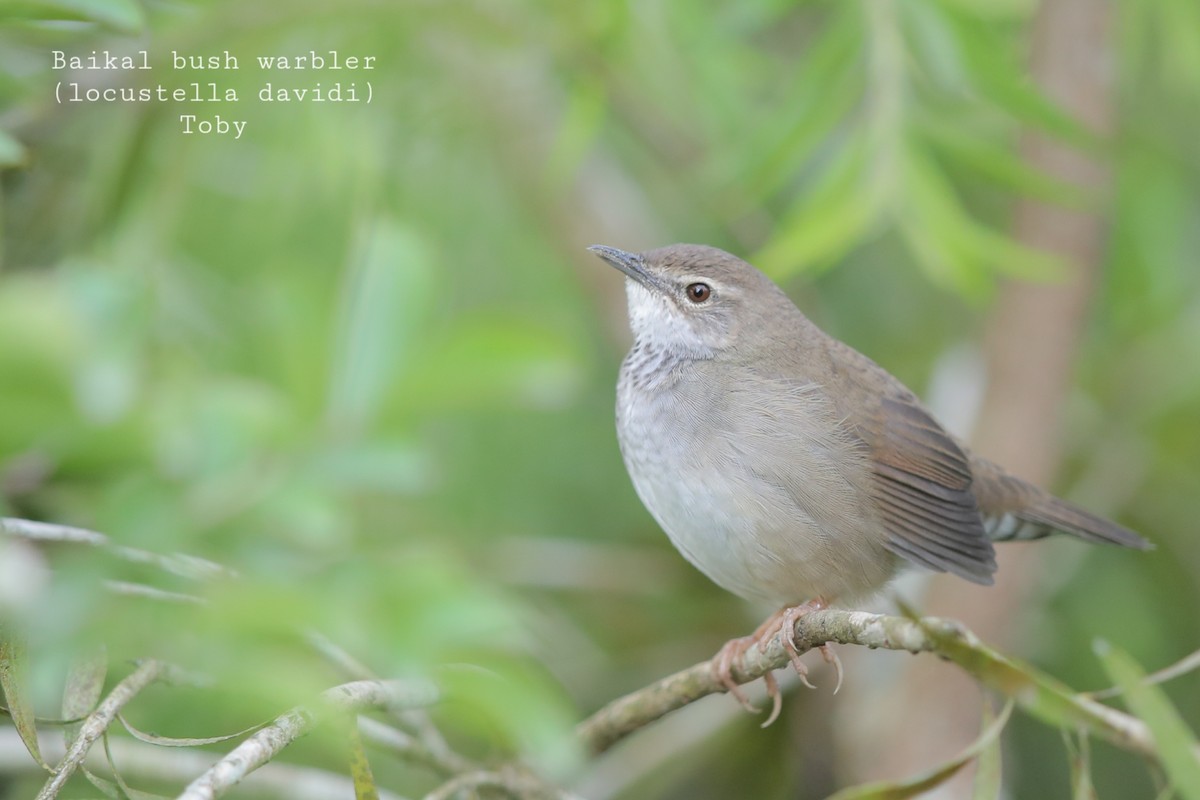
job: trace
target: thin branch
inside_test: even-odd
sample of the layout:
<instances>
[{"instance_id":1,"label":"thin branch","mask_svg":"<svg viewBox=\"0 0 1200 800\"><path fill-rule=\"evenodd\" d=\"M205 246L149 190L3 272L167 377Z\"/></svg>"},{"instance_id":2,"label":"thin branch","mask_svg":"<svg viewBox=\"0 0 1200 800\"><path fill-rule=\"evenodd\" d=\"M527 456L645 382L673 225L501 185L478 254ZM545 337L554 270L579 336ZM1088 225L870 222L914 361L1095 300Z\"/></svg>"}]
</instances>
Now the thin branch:
<instances>
[{"instance_id":1,"label":"thin branch","mask_svg":"<svg viewBox=\"0 0 1200 800\"><path fill-rule=\"evenodd\" d=\"M178 796L178 800L211 800L222 795L248 774L273 758L287 746L313 728L318 721L331 713L355 712L367 709L390 709L431 705L438 698L438 690L430 683L404 681L357 681L332 688L322 693L318 703L308 707L299 706L287 712L243 742L198 777Z\"/></svg>"},{"instance_id":2,"label":"thin branch","mask_svg":"<svg viewBox=\"0 0 1200 800\"><path fill-rule=\"evenodd\" d=\"M382 731L387 727L377 722L378 728L371 727L372 720L362 720L368 725L363 734L369 737L374 733L380 737L374 744L382 748L439 769L437 764L450 765L448 775L477 768L474 764L456 754L430 720L427 712L421 708L395 709L389 716L408 733L394 732L399 735L411 734L416 737L415 747L399 746L399 739ZM307 630L304 635L307 641L350 680L378 680L377 676L364 664L323 634L314 630ZM400 751L407 751L410 756L404 756Z\"/></svg>"},{"instance_id":3,"label":"thin branch","mask_svg":"<svg viewBox=\"0 0 1200 800\"><path fill-rule=\"evenodd\" d=\"M358 722L359 731L367 743L380 750L412 763L419 764L428 768L444 777L451 776L480 769L478 764L448 749L432 748L416 736L368 717L359 717Z\"/></svg>"},{"instance_id":4,"label":"thin branch","mask_svg":"<svg viewBox=\"0 0 1200 800\"><path fill-rule=\"evenodd\" d=\"M141 663L137 669L115 686L111 692L89 716L83 721L76 737L51 776L37 796L37 800L50 800L56 797L68 780L83 761L92 745L100 738L116 718L118 712L139 693L152 683L167 676L172 671L168 664L156 660L148 660Z\"/></svg>"},{"instance_id":5,"label":"thin branch","mask_svg":"<svg viewBox=\"0 0 1200 800\"><path fill-rule=\"evenodd\" d=\"M16 518L0 517L0 532L14 537L36 542L54 542L86 545L106 550L122 560L155 566L175 575L195 580L236 577L236 571L203 558L182 554L163 555L115 543L108 537L95 531L77 527Z\"/></svg>"},{"instance_id":6,"label":"thin branch","mask_svg":"<svg viewBox=\"0 0 1200 800\"><path fill-rule=\"evenodd\" d=\"M112 755L126 777L170 785L182 785L212 765L212 753L186 748L166 748L116 736L109 736ZM266 764L240 784L252 795L287 800L323 800L352 797L354 790L348 777L317 768L279 763ZM0 774L9 777L16 775L34 776L45 773L34 762L14 729L0 727ZM66 751L61 736L43 734L39 737L42 751L51 762L59 761ZM98 748L93 747L83 765L96 772L107 771L107 761ZM380 790L381 800L405 800L400 795Z\"/></svg>"},{"instance_id":7,"label":"thin branch","mask_svg":"<svg viewBox=\"0 0 1200 800\"><path fill-rule=\"evenodd\" d=\"M1147 685L1154 685L1172 680L1189 672L1200 668L1200 650L1196 650L1175 663L1147 675L1143 682ZM1114 686L1107 689L1088 693L1091 698L1097 700L1108 699L1119 696L1123 693L1121 687Z\"/></svg>"},{"instance_id":8,"label":"thin branch","mask_svg":"<svg viewBox=\"0 0 1200 800\"><path fill-rule=\"evenodd\" d=\"M112 593L126 596L141 597L158 601L178 604L203 605L207 603L206 599L195 595L164 590L145 584L113 580L106 580L103 585Z\"/></svg>"},{"instance_id":9,"label":"thin branch","mask_svg":"<svg viewBox=\"0 0 1200 800\"><path fill-rule=\"evenodd\" d=\"M993 651L958 622L937 618L916 619L841 610L826 610L802 616L795 625L795 642L802 653L828 642L912 652L932 652L958 664L985 685L1015 700L1024 710L1052 724L1080 726L1122 748L1155 760L1159 753L1147 726L1140 720L1077 694L1053 679ZM712 662L707 660L618 699L601 709L577 728L578 735L593 752L603 752L624 737L664 715L708 695L726 691L715 676ZM752 646L732 667L732 676L739 684L752 681L789 664L789 657L778 635L762 650Z\"/></svg>"},{"instance_id":10,"label":"thin branch","mask_svg":"<svg viewBox=\"0 0 1200 800\"><path fill-rule=\"evenodd\" d=\"M466 773L456 776L425 796L424 800L453 800L461 795L471 797L478 796L478 789L493 789L501 791L512 797L522 800L579 800L578 796L549 786L540 779L523 769L510 766L495 770L480 770Z\"/></svg>"}]
</instances>

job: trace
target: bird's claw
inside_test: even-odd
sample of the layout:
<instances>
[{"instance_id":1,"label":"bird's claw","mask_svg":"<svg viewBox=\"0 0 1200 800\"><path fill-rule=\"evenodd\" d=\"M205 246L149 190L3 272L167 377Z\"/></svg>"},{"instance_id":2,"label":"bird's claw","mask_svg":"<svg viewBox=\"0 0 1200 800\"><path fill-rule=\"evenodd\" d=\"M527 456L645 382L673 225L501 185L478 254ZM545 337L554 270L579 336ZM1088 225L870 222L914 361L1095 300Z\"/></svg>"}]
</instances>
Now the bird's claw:
<instances>
[{"instance_id":1,"label":"bird's claw","mask_svg":"<svg viewBox=\"0 0 1200 800\"><path fill-rule=\"evenodd\" d=\"M763 677L767 692L768 697L772 700L772 709L770 714L766 720L761 724L760 728L767 728L779 717L782 707L782 699L780 689L776 679L772 672L766 672Z\"/></svg>"},{"instance_id":2,"label":"bird's claw","mask_svg":"<svg viewBox=\"0 0 1200 800\"><path fill-rule=\"evenodd\" d=\"M732 676L732 667L734 659L743 654L752 643L751 637L734 638L727 642L716 655L711 663L714 677L739 703L745 710L751 713L759 713L760 709L752 704ZM774 694L778 695L777 686ZM771 682L767 682L770 690Z\"/></svg>"},{"instance_id":3,"label":"bird's claw","mask_svg":"<svg viewBox=\"0 0 1200 800\"><path fill-rule=\"evenodd\" d=\"M843 684L844 672L842 663L837 654L827 642L818 647L822 655L823 660L835 668L836 678L836 685L833 693L836 695Z\"/></svg>"},{"instance_id":4,"label":"bird's claw","mask_svg":"<svg viewBox=\"0 0 1200 800\"><path fill-rule=\"evenodd\" d=\"M714 677L739 703L743 708L752 713L759 713L760 709L752 704L732 675L734 660L744 655L752 645L757 644L760 652L766 652L771 642L778 636L801 683L812 690L816 688L808 678L808 669L801 659L801 654L795 638L795 622L810 612L827 607L826 602L820 598L797 606L784 608L772 615L753 635L729 640L714 657L711 663ZM782 699L778 682L771 671L763 675L768 697L772 700L772 710L762 727L767 727L778 718L782 707ZM837 678L834 694L841 688L844 674L841 661L827 642L818 646L824 660L835 667Z\"/></svg>"}]
</instances>

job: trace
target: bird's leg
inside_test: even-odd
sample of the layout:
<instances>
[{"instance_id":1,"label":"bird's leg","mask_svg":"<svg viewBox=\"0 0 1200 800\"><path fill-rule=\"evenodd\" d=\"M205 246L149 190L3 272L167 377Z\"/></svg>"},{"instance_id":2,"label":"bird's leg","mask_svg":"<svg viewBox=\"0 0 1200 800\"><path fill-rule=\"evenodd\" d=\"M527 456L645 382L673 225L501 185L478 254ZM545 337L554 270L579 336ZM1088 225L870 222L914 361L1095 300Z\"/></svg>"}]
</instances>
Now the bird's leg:
<instances>
[{"instance_id":1,"label":"bird's leg","mask_svg":"<svg viewBox=\"0 0 1200 800\"><path fill-rule=\"evenodd\" d=\"M732 667L734 660L743 655L756 641L755 637L751 635L732 639L726 642L710 662L714 677L725 687L729 694L735 697L744 709L752 713L757 713L761 710L752 704L732 676ZM776 696L778 691L776 686Z\"/></svg>"},{"instance_id":2,"label":"bird's leg","mask_svg":"<svg viewBox=\"0 0 1200 800\"><path fill-rule=\"evenodd\" d=\"M796 614L790 623L781 620L797 609L784 607L771 614L751 635L733 639L727 642L711 661L715 678L737 699L744 709L752 713L757 713L761 710L751 703L732 676L732 666L735 659L739 658L752 646L757 643L764 652L767 644L780 629L782 625L794 626L794 620L803 614ZM772 702L772 711L761 727L768 727L778 716L782 707L782 699L778 683L773 674L769 672L763 676L768 696ZM811 686L806 677L806 669L800 660L793 642L790 649L795 655L791 660L806 685Z\"/></svg>"},{"instance_id":3,"label":"bird's leg","mask_svg":"<svg viewBox=\"0 0 1200 800\"><path fill-rule=\"evenodd\" d=\"M712 668L715 678L737 699L744 709L752 713L759 713L759 709L751 703L732 676L732 667L734 660L741 657L755 643L761 644L778 630L779 618L788 609L782 608L773 614L748 636L735 638L727 642L712 660ZM772 700L773 708L768 720L764 723L764 727L774 721L781 709L782 701L777 681L770 672L764 676L768 697Z\"/></svg>"},{"instance_id":4,"label":"bird's leg","mask_svg":"<svg viewBox=\"0 0 1200 800\"><path fill-rule=\"evenodd\" d=\"M829 604L824 598L818 597L799 605L782 608L770 617L756 633L760 650L764 652L775 635L779 635L789 659L801 682L808 688L815 688L809 680L807 667L800 659L800 652L795 640L795 624L798 619L812 612L827 608ZM825 662L834 665L837 675L835 693L841 688L843 677L843 669L840 660L826 642L818 646Z\"/></svg>"}]
</instances>

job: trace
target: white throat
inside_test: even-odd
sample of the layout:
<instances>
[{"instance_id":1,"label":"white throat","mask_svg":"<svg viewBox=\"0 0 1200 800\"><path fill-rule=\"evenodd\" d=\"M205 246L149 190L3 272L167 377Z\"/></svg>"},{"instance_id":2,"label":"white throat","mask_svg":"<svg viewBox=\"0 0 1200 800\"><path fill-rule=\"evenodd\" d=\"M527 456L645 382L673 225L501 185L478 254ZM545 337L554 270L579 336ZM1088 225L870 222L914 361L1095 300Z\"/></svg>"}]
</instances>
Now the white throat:
<instances>
[{"instance_id":1,"label":"white throat","mask_svg":"<svg viewBox=\"0 0 1200 800\"><path fill-rule=\"evenodd\" d=\"M637 346L645 350L665 352L675 359L707 359L713 356L713 348L703 341L688 319L679 310L670 299L659 293L647 289L633 279L626 279L627 302L631 328Z\"/></svg>"}]
</instances>

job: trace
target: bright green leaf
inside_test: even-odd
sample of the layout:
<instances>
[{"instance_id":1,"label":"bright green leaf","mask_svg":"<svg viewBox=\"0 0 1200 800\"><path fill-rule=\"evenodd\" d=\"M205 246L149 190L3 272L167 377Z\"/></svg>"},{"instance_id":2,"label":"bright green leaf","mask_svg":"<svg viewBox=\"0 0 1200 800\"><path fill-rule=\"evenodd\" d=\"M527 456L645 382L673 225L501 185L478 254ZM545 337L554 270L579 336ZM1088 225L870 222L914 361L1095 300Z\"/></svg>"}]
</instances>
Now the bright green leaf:
<instances>
[{"instance_id":1,"label":"bright green leaf","mask_svg":"<svg viewBox=\"0 0 1200 800\"><path fill-rule=\"evenodd\" d=\"M904 800L915 797L937 787L953 776L966 764L998 743L998 739L1010 716L1014 703L1009 701L998 716L983 728L979 736L972 744L952 759L919 775L899 781L878 782L842 790L829 797L828 800Z\"/></svg>"},{"instance_id":2,"label":"bright green leaf","mask_svg":"<svg viewBox=\"0 0 1200 800\"><path fill-rule=\"evenodd\" d=\"M778 279L794 274L799 270L839 258L855 245L877 216L877 204L865 181L866 160L864 137L858 136L845 144L831 160L813 186L794 203L772 239L751 259L765 272Z\"/></svg>"},{"instance_id":3,"label":"bright green leaf","mask_svg":"<svg viewBox=\"0 0 1200 800\"><path fill-rule=\"evenodd\" d=\"M1187 800L1200 800L1200 744L1161 689L1146 682L1144 671L1127 653L1103 641L1097 641L1095 649L1111 679L1121 688L1126 702L1132 711L1141 717L1149 728L1159 751L1162 764L1178 793Z\"/></svg>"},{"instance_id":4,"label":"bright green leaf","mask_svg":"<svg viewBox=\"0 0 1200 800\"><path fill-rule=\"evenodd\" d=\"M0 10L0 17L6 16L17 19L46 20L66 20L92 22L125 33L135 33L144 29L146 20L144 12L138 0L19 0Z\"/></svg>"}]
</instances>

